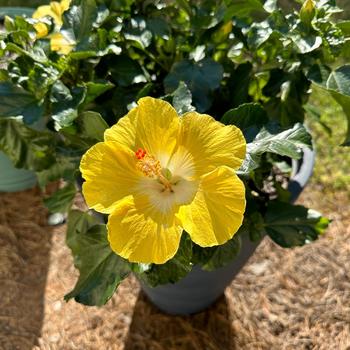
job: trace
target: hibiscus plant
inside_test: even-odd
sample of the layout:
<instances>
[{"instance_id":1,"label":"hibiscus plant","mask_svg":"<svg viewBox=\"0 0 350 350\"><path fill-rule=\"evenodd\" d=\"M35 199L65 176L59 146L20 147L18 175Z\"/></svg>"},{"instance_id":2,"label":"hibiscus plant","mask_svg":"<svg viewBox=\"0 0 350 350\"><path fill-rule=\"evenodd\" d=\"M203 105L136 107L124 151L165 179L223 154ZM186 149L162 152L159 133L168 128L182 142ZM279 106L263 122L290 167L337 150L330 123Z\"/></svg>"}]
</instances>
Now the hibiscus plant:
<instances>
[{"instance_id":1,"label":"hibiscus plant","mask_svg":"<svg viewBox=\"0 0 350 350\"><path fill-rule=\"evenodd\" d=\"M306 148L312 148L312 137L304 126L305 118L319 116L319 111L308 102L314 84L327 91L341 106L350 122L350 65L341 65L350 43L350 21L338 20L339 9L334 0L309 0L297 3L289 13L274 0L176 0L172 1L108 0L62 0L38 8L25 16L5 16L0 38L0 149L8 155L17 167L35 170L42 189L51 181L62 179L65 186L44 201L51 212L68 212L67 244L71 248L80 277L73 291L65 297L89 305L101 305L107 302L121 281L132 272L150 286L175 282L184 277L197 264L206 270L215 270L233 260L240 250L243 235L256 242L267 236L283 247L300 246L317 239L330 222L313 210L293 204L287 184L291 174L291 159L301 159ZM90 211L71 210L72 202L82 182L83 194ZM350 145L349 130L342 146Z\"/></svg>"}]
</instances>

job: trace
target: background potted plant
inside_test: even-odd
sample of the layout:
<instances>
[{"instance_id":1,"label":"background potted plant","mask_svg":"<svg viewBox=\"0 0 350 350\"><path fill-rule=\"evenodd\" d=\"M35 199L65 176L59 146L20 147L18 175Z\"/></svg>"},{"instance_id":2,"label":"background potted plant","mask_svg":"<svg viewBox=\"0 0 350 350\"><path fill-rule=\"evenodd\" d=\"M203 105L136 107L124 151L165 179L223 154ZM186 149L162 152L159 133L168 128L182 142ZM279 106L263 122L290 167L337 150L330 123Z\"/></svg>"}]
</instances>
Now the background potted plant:
<instances>
[{"instance_id":1,"label":"background potted plant","mask_svg":"<svg viewBox=\"0 0 350 350\"><path fill-rule=\"evenodd\" d=\"M70 207L76 192L74 184L81 156L98 141L103 141L104 131L133 108L141 97L151 96L170 101L180 115L192 110L209 114L226 125L235 125L243 131L247 144L247 156L238 173L246 187L247 208L241 232L224 245L213 248L200 248L184 238L176 256L165 264L134 264L121 258L112 251L106 237L106 228L87 213L72 211L69 219L67 242L72 250L80 276L77 286L66 296L88 305L102 305L109 299L122 279L134 271L142 281L152 286L176 282L184 277L197 264L208 270L223 267L233 260L239 250L239 238L243 233L256 243L266 234L281 246L290 247L310 242L323 232L328 223L321 215L290 203L291 197L287 187L291 172L291 159L302 159L303 149L312 147L311 137L303 125L305 116L316 118L320 115L307 101L314 83L330 93L341 106L349 120L350 70L348 65L334 67L346 52L349 41L349 21L335 21L332 16L340 11L332 0L305 1L299 10L287 14L272 1L241 2L237 1L163 2L76 0L61 14L63 22L58 25L52 17L5 19L5 32L1 34L1 56L8 67L0 72L0 93L11 101L19 101L14 110L0 105L0 146L18 166L36 170L41 186L53 180L64 178L67 184L46 202L51 211L64 211ZM270 224L273 217L281 215L281 211L289 215L280 225ZM41 119L47 127L41 131L33 130L32 124ZM349 145L349 133L342 145ZM38 30L46 25L47 34ZM6 147L12 140L11 152Z\"/></svg>"},{"instance_id":2,"label":"background potted plant","mask_svg":"<svg viewBox=\"0 0 350 350\"><path fill-rule=\"evenodd\" d=\"M2 152L0 152L0 191L5 192L10 192L19 191L33 187L36 185L36 177L34 172L23 169L16 169L12 163L11 159ZM12 9L0 9L0 17L3 18L6 13L11 13L14 15L22 15L27 14L31 15L34 10L26 11L10 8Z\"/></svg>"},{"instance_id":3,"label":"background potted plant","mask_svg":"<svg viewBox=\"0 0 350 350\"><path fill-rule=\"evenodd\" d=\"M0 152L0 166L1 170L0 175L0 192L12 192L19 191L34 187L37 183L35 173L24 169L18 169L14 167L9 157L8 157L2 152Z\"/></svg>"}]
</instances>

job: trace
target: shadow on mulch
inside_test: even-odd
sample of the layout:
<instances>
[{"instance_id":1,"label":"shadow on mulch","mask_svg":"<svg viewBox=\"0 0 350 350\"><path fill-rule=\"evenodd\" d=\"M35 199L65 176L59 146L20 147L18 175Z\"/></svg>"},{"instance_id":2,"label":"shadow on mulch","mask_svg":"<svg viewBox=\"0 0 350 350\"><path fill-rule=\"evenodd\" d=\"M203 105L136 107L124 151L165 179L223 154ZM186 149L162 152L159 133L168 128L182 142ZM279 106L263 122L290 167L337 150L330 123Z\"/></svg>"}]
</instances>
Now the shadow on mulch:
<instances>
[{"instance_id":1,"label":"shadow on mulch","mask_svg":"<svg viewBox=\"0 0 350 350\"><path fill-rule=\"evenodd\" d=\"M42 206L36 189L15 194L0 193L0 329L0 349L5 350L31 350L38 342L43 324L44 314L44 304L45 290L49 266L51 243L51 234L52 228L46 225L47 212Z\"/></svg>"},{"instance_id":2,"label":"shadow on mulch","mask_svg":"<svg viewBox=\"0 0 350 350\"><path fill-rule=\"evenodd\" d=\"M132 319L125 345L124 350L173 350L177 349L186 350L199 350L203 349L212 350L231 350L235 349L234 342L234 336L231 324L231 318L228 304L224 296L219 299L212 307L207 310L197 314L189 316L173 316L163 313L149 302L145 294L141 291L136 302Z\"/></svg>"},{"instance_id":3,"label":"shadow on mulch","mask_svg":"<svg viewBox=\"0 0 350 350\"><path fill-rule=\"evenodd\" d=\"M88 308L74 302L64 303L63 297L74 285L78 276L69 250L65 244L65 225L52 229L46 226L46 212L42 207L39 192L33 190L13 195L0 194L0 350L7 350L147 350L273 350L310 350L350 350L350 209L348 192L325 196L321 188L312 185L303 195L302 203L322 211L334 221L326 235L311 245L284 251L265 239L252 258L226 291L226 299L222 298L210 309L196 315L185 317L166 316L150 304L141 292L135 278L131 276L120 285L117 293L104 308Z\"/></svg>"}]
</instances>

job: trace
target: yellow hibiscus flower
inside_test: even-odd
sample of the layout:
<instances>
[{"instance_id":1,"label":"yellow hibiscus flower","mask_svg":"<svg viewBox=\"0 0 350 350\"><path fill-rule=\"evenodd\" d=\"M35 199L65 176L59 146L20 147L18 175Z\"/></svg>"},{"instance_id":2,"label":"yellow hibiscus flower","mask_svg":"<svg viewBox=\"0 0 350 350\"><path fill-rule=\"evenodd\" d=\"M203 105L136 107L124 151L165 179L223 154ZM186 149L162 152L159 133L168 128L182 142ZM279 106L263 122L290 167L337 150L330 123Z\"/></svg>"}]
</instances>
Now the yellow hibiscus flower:
<instances>
[{"instance_id":1,"label":"yellow hibiscus flower","mask_svg":"<svg viewBox=\"0 0 350 350\"><path fill-rule=\"evenodd\" d=\"M68 10L71 0L63 0L60 2L54 1L52 2L48 5L39 6L33 14L32 18L36 19L40 19L43 18L47 16L53 18L54 22L57 26L61 27L63 23L62 18L63 13L67 10Z\"/></svg>"},{"instance_id":2,"label":"yellow hibiscus flower","mask_svg":"<svg viewBox=\"0 0 350 350\"><path fill-rule=\"evenodd\" d=\"M71 0L61 0L61 2L52 2L48 5L39 6L34 13L32 17L39 20L47 16L53 18L55 24L57 29L59 29L62 27L63 23L62 17L64 12L69 8ZM74 43L71 42L65 37L60 33L55 33L50 36L51 50L63 54L69 54L74 47ZM37 37L38 39L46 37L48 34L48 27L43 23L39 22L34 25L34 27L37 32Z\"/></svg>"},{"instance_id":3,"label":"yellow hibiscus flower","mask_svg":"<svg viewBox=\"0 0 350 350\"><path fill-rule=\"evenodd\" d=\"M65 54L66 55L70 53L74 47L75 43L67 38L61 33L53 33L50 37L50 42L51 50L57 52L61 54Z\"/></svg>"},{"instance_id":4,"label":"yellow hibiscus flower","mask_svg":"<svg viewBox=\"0 0 350 350\"><path fill-rule=\"evenodd\" d=\"M104 141L96 144L86 152L81 161L80 168L84 179L83 194L89 207L99 212L109 214L107 227L110 246L116 253L132 262L161 264L172 258L178 249L183 229L189 234L193 242L203 247L208 247L223 244L234 235L242 224L245 207L245 186L235 173L245 157L246 143L241 131L233 125L225 126L208 115L190 112L179 117L173 107L165 101L148 97L139 100L138 105L112 127L105 131Z\"/></svg>"}]
</instances>

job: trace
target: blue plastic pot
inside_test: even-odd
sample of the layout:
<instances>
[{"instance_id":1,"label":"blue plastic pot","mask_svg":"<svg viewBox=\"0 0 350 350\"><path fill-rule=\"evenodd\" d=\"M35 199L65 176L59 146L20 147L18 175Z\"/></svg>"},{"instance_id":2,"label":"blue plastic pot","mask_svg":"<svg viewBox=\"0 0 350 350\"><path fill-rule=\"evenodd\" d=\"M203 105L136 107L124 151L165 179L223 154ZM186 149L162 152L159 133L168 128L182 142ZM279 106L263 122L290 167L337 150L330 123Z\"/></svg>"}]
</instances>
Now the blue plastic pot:
<instances>
[{"instance_id":1,"label":"blue plastic pot","mask_svg":"<svg viewBox=\"0 0 350 350\"><path fill-rule=\"evenodd\" d=\"M15 192L25 190L31 188L35 186L37 182L36 176L34 172L22 169L18 169L14 167L10 159L2 152L0 152L0 192Z\"/></svg>"},{"instance_id":2,"label":"blue plastic pot","mask_svg":"<svg viewBox=\"0 0 350 350\"><path fill-rule=\"evenodd\" d=\"M152 288L141 282L142 289L153 304L166 313L176 315L186 315L196 313L205 309L215 302L224 292L225 288L229 285L254 252L260 242L251 242L248 237L242 237L242 247L238 256L229 264L224 267L210 272L202 270L200 266L194 266L191 272L185 278L174 284L168 284L159 286ZM305 148L303 157L301 161L294 161L292 165L293 170L289 188L292 195L292 201L295 201L302 191L312 174L315 158L314 152Z\"/></svg>"}]
</instances>

